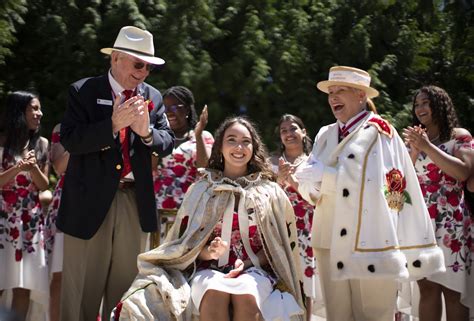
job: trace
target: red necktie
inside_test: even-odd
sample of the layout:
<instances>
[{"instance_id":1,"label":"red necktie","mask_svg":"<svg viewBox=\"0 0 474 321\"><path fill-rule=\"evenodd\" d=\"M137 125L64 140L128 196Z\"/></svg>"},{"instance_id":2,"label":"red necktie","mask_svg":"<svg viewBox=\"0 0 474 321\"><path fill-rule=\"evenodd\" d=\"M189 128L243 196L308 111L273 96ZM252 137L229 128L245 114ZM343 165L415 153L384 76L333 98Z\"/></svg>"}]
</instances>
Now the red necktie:
<instances>
[{"instance_id":1,"label":"red necktie","mask_svg":"<svg viewBox=\"0 0 474 321\"><path fill-rule=\"evenodd\" d=\"M345 137L349 135L349 129L360 122L367 114L367 112L366 112L360 115L355 119L346 125L344 125L341 127L339 127L339 142L343 140Z\"/></svg>"},{"instance_id":2,"label":"red necktie","mask_svg":"<svg viewBox=\"0 0 474 321\"><path fill-rule=\"evenodd\" d=\"M130 161L129 148L129 139L130 127L125 127L120 130L119 137L120 142L122 147L123 163L123 167L121 175L121 179L122 178L129 174L132 170ZM124 101L128 100L133 95L133 91L131 90L124 90L122 93L125 97Z\"/></svg>"}]
</instances>

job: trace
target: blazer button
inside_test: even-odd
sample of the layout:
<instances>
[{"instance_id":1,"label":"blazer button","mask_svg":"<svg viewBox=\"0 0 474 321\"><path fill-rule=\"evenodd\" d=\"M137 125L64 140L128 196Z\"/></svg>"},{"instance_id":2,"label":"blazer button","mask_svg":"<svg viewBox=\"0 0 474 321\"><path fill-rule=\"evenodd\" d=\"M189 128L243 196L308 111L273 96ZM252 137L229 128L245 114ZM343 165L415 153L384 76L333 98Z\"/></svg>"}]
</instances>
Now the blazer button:
<instances>
[{"instance_id":1,"label":"blazer button","mask_svg":"<svg viewBox=\"0 0 474 321\"><path fill-rule=\"evenodd\" d=\"M119 164L117 164L116 167L117 170L121 170L122 168L123 167Z\"/></svg>"}]
</instances>

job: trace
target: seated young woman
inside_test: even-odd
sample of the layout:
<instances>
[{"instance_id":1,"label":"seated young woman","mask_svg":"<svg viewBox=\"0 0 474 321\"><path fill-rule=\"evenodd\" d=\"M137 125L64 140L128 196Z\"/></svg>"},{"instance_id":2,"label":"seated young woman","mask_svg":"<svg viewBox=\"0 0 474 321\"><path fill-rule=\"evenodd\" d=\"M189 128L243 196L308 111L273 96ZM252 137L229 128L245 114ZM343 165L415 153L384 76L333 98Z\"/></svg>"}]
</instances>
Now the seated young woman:
<instances>
[{"instance_id":1,"label":"seated young woman","mask_svg":"<svg viewBox=\"0 0 474 321\"><path fill-rule=\"evenodd\" d=\"M253 124L245 118L235 117L224 121L217 131L208 166L199 180L190 187L185 196L175 222L162 245L155 249L138 256L139 274L112 314L113 320L141 320L145 319L164 320L304 320L305 314L303 307L297 238L293 209L285 193L276 182L263 144Z\"/></svg>"}]
</instances>

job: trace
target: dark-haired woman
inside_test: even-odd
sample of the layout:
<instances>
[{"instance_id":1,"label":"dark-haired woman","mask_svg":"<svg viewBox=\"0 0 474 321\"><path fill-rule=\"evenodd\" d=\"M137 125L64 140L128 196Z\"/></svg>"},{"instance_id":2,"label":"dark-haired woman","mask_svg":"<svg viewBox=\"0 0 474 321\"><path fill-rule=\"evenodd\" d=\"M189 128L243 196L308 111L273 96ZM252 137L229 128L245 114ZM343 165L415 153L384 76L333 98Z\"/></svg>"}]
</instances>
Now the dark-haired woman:
<instances>
[{"instance_id":1,"label":"dark-haired woman","mask_svg":"<svg viewBox=\"0 0 474 321\"><path fill-rule=\"evenodd\" d=\"M435 222L435 232L439 247L443 249L446 268L446 272L435 274L418 282L420 290L420 301L419 310L420 320L440 320L442 311L442 296L444 296L447 321L464 321L469 319L469 308L474 309L474 284L469 279L474 272L472 263L474 250L473 241L474 228L470 214L466 205L463 187L470 174L472 157L471 135L467 130L460 128L453 104L448 94L441 88L434 86L425 86L418 90L414 95L412 112L413 116L413 125L404 131L404 137L410 148L410 155L414 163L426 204L431 217Z\"/></svg>"},{"instance_id":2,"label":"dark-haired woman","mask_svg":"<svg viewBox=\"0 0 474 321\"><path fill-rule=\"evenodd\" d=\"M199 119L197 118L193 93L188 88L181 86L174 86L164 92L163 99L166 114L171 128L175 135L175 146L171 154L163 158L153 157L154 181L154 186L157 208L162 219L161 238L166 234L166 226L170 226L174 216L179 207L188 188L197 178L197 168L206 166L214 140L212 134L204 130L207 124L208 118L207 106L204 107Z\"/></svg>"},{"instance_id":3,"label":"dark-haired woman","mask_svg":"<svg viewBox=\"0 0 474 321\"><path fill-rule=\"evenodd\" d=\"M44 219L41 209L38 196L39 192L48 188L47 167L47 161L48 141L39 135L40 122L42 117L41 105L37 96L28 92L18 91L10 94L7 99L7 103L2 121L0 137L0 183L1 189L0 204L0 290L13 289L12 309L19 315L21 321L25 319L29 308L30 292L35 291L39 297L47 299L49 284L43 233Z\"/></svg>"},{"instance_id":4,"label":"dark-haired woman","mask_svg":"<svg viewBox=\"0 0 474 321\"><path fill-rule=\"evenodd\" d=\"M303 276L303 287L306 298L305 299L308 320L310 320L313 308L313 301L317 299L317 306L322 305L322 293L318 279L316 264L311 243L311 232L314 210L314 206L303 199L297 191L291 174L295 173L298 167L305 163L312 149L312 142L307 133L304 123L299 117L289 114L285 114L280 118L279 123L276 129L276 134L279 138L279 150L277 154L271 158L273 169L277 175L277 182L282 186L294 208L298 238L298 244L300 251L300 260Z\"/></svg>"},{"instance_id":5,"label":"dark-haired woman","mask_svg":"<svg viewBox=\"0 0 474 321\"><path fill-rule=\"evenodd\" d=\"M138 259L139 274L115 311L115 320L197 320L205 321L282 320L303 321L304 315L300 285L299 255L293 209L284 191L274 181L274 176L264 146L253 125L246 118L237 117L225 120L218 129L207 169L195 184L190 187L178 212L177 218L164 243L154 250L141 254Z\"/></svg>"}]
</instances>

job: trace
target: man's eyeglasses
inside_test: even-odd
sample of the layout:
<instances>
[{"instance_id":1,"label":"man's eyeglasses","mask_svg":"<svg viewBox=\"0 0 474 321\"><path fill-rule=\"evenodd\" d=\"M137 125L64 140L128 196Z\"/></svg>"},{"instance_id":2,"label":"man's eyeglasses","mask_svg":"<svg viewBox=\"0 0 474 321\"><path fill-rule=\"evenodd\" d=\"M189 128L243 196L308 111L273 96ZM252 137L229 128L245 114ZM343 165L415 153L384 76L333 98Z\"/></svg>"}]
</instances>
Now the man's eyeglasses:
<instances>
[{"instance_id":1,"label":"man's eyeglasses","mask_svg":"<svg viewBox=\"0 0 474 321\"><path fill-rule=\"evenodd\" d=\"M179 105L175 105L167 106L165 104L165 112L170 112L168 111L175 113L179 110L181 110L185 108L185 105L181 104L177 104Z\"/></svg>"},{"instance_id":2,"label":"man's eyeglasses","mask_svg":"<svg viewBox=\"0 0 474 321\"><path fill-rule=\"evenodd\" d=\"M134 65L133 65L136 70L140 70L146 66L146 70L150 72L155 68L155 65L151 64L147 64L143 62L134 62Z\"/></svg>"}]
</instances>

